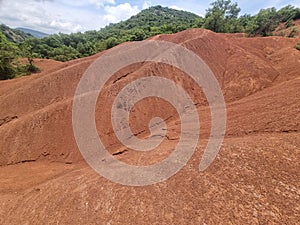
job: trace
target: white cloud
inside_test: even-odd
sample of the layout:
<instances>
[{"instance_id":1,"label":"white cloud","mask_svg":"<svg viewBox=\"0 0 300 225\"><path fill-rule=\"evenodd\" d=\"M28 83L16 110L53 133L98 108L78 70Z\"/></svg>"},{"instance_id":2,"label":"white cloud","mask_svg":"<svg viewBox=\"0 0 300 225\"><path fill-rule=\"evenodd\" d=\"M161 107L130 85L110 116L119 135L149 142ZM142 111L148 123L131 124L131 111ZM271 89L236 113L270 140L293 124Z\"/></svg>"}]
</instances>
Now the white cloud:
<instances>
[{"instance_id":1,"label":"white cloud","mask_svg":"<svg viewBox=\"0 0 300 225\"><path fill-rule=\"evenodd\" d=\"M90 0L86 1L72 0L63 0L59 1L53 0L31 0L25 1L21 0L7 1L0 1L0 22L14 28L19 27L24 27L52 34L60 32L65 33L92 30L98 30L110 23L115 23L128 18L138 13L141 9L137 6L129 3L118 4L113 0Z\"/></svg>"},{"instance_id":2,"label":"white cloud","mask_svg":"<svg viewBox=\"0 0 300 225\"><path fill-rule=\"evenodd\" d=\"M131 6L131 4L129 3L123 3L125 4L120 4L116 6L105 6L104 9L106 13L107 14L103 16L104 21L108 23L115 23L128 18L138 13L141 10L137 7L139 6Z\"/></svg>"},{"instance_id":3,"label":"white cloud","mask_svg":"<svg viewBox=\"0 0 300 225\"><path fill-rule=\"evenodd\" d=\"M103 7L107 4L111 4L113 5L117 4L115 2L115 0L89 0L89 2L97 6L98 8Z\"/></svg>"},{"instance_id":4,"label":"white cloud","mask_svg":"<svg viewBox=\"0 0 300 225\"><path fill-rule=\"evenodd\" d=\"M49 33L53 33L53 31L74 32L78 29L77 24L67 20L69 18L63 19L63 15L67 14L63 10L59 9L58 5L53 5L53 1L36 1L38 0L24 2L20 0L10 1L9 5L5 0L0 9L0 20L1 22L13 27L26 27L39 30L45 32Z\"/></svg>"},{"instance_id":5,"label":"white cloud","mask_svg":"<svg viewBox=\"0 0 300 225\"><path fill-rule=\"evenodd\" d=\"M171 9L180 10L185 10L175 5L172 6L170 6Z\"/></svg>"},{"instance_id":6,"label":"white cloud","mask_svg":"<svg viewBox=\"0 0 300 225\"><path fill-rule=\"evenodd\" d=\"M151 6L152 6L151 2L149 1L145 1L143 4L142 9L146 9L150 7Z\"/></svg>"},{"instance_id":7,"label":"white cloud","mask_svg":"<svg viewBox=\"0 0 300 225\"><path fill-rule=\"evenodd\" d=\"M52 22L51 20L50 26L54 28L59 28L57 29L61 28L65 30L71 30L73 32L77 32L81 30L82 30L82 26L81 25L77 25L73 24L70 22L65 22L57 20L53 20Z\"/></svg>"}]
</instances>

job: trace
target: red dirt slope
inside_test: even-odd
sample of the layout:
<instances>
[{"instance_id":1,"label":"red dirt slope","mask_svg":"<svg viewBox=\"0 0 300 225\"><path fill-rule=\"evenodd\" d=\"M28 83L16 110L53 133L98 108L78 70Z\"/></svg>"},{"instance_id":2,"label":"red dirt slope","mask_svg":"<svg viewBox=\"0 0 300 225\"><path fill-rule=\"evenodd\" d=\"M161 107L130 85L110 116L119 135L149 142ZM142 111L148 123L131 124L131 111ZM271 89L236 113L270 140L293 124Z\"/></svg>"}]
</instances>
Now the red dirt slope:
<instances>
[{"instance_id":1,"label":"red dirt slope","mask_svg":"<svg viewBox=\"0 0 300 225\"><path fill-rule=\"evenodd\" d=\"M198 167L209 133L210 125L209 109L201 91L187 75L169 66L149 63L134 65L124 68L112 77L99 97L96 110L96 120L99 135L111 153L120 153L116 156L119 160L136 165L146 165L162 160L171 152L178 141L180 125L172 107L164 106L156 99L150 99L139 104L131 115L132 130L137 133L144 130L150 119L158 115L171 119L167 120L169 136L162 145L150 153L139 153L122 147L113 133L110 118L110 107L116 95L125 85L142 76L159 75L173 79L186 90L197 103L201 124L201 140L194 155L186 167L170 179L165 182L145 187L127 187L113 183L98 175L85 164L75 142L72 129L72 98L80 78L91 63L103 53L90 57L63 63L45 60L36 61L43 71L39 74L0 82L0 168L0 224L38 224L42 221L48 224L244 224L282 224L288 222L293 225L299 221L300 210L297 204L300 200L299 163L300 138L299 134L300 122L300 52L293 48L300 40L277 37L259 38L249 38L214 33L210 31L199 29L192 29L172 35L161 35L151 38L177 43L186 47L200 56L211 68L218 80L226 99L228 116L226 137L220 153L215 162L205 171L199 174Z\"/></svg>"}]
</instances>

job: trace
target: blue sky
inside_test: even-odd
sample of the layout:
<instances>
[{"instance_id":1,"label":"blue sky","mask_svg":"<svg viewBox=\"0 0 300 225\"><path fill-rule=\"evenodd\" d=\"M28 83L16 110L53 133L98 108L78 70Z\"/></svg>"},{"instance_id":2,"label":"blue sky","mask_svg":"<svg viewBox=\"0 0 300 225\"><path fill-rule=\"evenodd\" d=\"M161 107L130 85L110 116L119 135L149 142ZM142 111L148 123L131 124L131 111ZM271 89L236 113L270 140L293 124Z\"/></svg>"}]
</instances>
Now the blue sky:
<instances>
[{"instance_id":1,"label":"blue sky","mask_svg":"<svg viewBox=\"0 0 300 225\"><path fill-rule=\"evenodd\" d=\"M199 0L165 0L167 1L152 0L67 0L0 0L0 22L14 28L19 27L24 27L34 29L51 34L60 32L67 33L90 30L99 29L110 23L115 23L128 18L146 8L156 5L169 6L167 7L193 12L199 15L205 15L205 11L214 0L207 1ZM232 0L232 2L237 2L239 6L242 10L241 14L249 13L256 14L262 8L274 7L279 8L289 5L300 7L300 0L248 0Z\"/></svg>"}]
</instances>

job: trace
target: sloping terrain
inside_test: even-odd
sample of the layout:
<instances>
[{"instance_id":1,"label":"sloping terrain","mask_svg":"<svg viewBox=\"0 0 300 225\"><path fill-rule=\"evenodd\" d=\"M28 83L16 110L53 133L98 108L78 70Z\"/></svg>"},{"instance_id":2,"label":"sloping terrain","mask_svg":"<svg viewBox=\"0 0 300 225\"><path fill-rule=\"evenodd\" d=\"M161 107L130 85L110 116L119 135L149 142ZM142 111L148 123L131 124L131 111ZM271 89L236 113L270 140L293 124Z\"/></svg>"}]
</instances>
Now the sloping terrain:
<instances>
[{"instance_id":1,"label":"sloping terrain","mask_svg":"<svg viewBox=\"0 0 300 225\"><path fill-rule=\"evenodd\" d=\"M17 29L13 29L3 24L0 24L0 31L6 36L7 40L17 43L21 42L29 38L30 38L34 37L30 34L29 34Z\"/></svg>"},{"instance_id":2,"label":"sloping terrain","mask_svg":"<svg viewBox=\"0 0 300 225\"><path fill-rule=\"evenodd\" d=\"M278 26L273 33L275 35L287 37L291 37L300 38L300 19L293 21L287 28L286 23L283 23Z\"/></svg>"},{"instance_id":3,"label":"sloping terrain","mask_svg":"<svg viewBox=\"0 0 300 225\"><path fill-rule=\"evenodd\" d=\"M210 118L206 100L201 91L187 75L175 68L160 64L141 63L124 68L112 76L99 96L96 109L96 122L99 135L109 151L122 161L136 165L148 165L162 160L174 149L180 134L180 121L172 108L157 99L148 99L134 107L130 120L133 131L143 137L148 133L146 126L151 118L159 116L166 120L168 131L166 139L157 149L148 153L142 153L123 148L113 133L110 116L110 107L115 97L124 86L139 77L155 75L168 77L183 87L196 103L201 123L201 138L196 151L189 163L178 173L166 182L144 187L128 187L113 183L95 173L84 161L76 145L72 129L72 99L78 82L89 65L104 53L64 63L47 60L37 60L37 65L43 69L40 74L0 82L0 194L0 224L38 224L42 221L48 224L237 224L296 224L300 217L300 210L298 204L300 200L299 165L300 135L299 137L300 119L300 52L293 47L300 40L278 37L256 38L246 38L235 35L217 34L203 29L192 29L172 35L159 35L150 39L173 42L182 45L196 53L210 66L221 86L226 100L228 117L226 136L218 157L206 171L199 173L198 166L209 134Z\"/></svg>"}]
</instances>

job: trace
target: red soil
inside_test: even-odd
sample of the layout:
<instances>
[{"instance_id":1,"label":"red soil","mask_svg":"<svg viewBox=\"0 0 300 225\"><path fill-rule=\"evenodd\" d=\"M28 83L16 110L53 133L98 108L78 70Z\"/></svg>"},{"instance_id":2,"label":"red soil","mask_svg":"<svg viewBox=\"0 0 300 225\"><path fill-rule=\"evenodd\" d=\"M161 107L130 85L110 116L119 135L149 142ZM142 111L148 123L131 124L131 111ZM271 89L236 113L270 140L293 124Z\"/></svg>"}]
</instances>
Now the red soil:
<instances>
[{"instance_id":1,"label":"red soil","mask_svg":"<svg viewBox=\"0 0 300 225\"><path fill-rule=\"evenodd\" d=\"M299 181L300 119L300 52L293 48L300 40L280 37L248 38L232 35L217 34L203 29L192 29L173 35L161 35L151 38L181 44L199 55L211 68L218 80L226 100L228 117L226 136L218 157L206 171L199 173L198 166L209 134L210 124L209 110L205 98L197 86L183 73L171 67L159 64L132 65L123 69L113 76L101 93L96 107L96 120L99 135L111 153L122 152L124 149L113 134L110 119L110 106L118 91L136 78L153 74L169 77L185 88L198 105L201 125L201 138L196 152L188 164L177 174L165 182L145 187L128 187L113 183L95 173L84 161L76 145L72 129L72 99L79 81L87 67L102 54L63 63L47 60L36 60L37 65L42 69L42 73L0 82L0 187L0 224L41 224L80 224L285 224L296 224L300 219L300 185ZM119 160L136 165L147 165L161 160L170 153L178 141L178 117L171 107L157 107L162 103L154 99L150 99L137 105L130 119L133 131L148 130L145 126L153 116L174 116L167 122L169 139L151 153L140 153L130 150L116 156ZM131 74L120 79L125 74Z\"/></svg>"},{"instance_id":2,"label":"red soil","mask_svg":"<svg viewBox=\"0 0 300 225\"><path fill-rule=\"evenodd\" d=\"M288 27L287 28L286 23L282 23L277 27L273 33L273 35L279 36L290 37L300 38L300 19L299 19L295 21L294 20L290 27Z\"/></svg>"}]
</instances>

